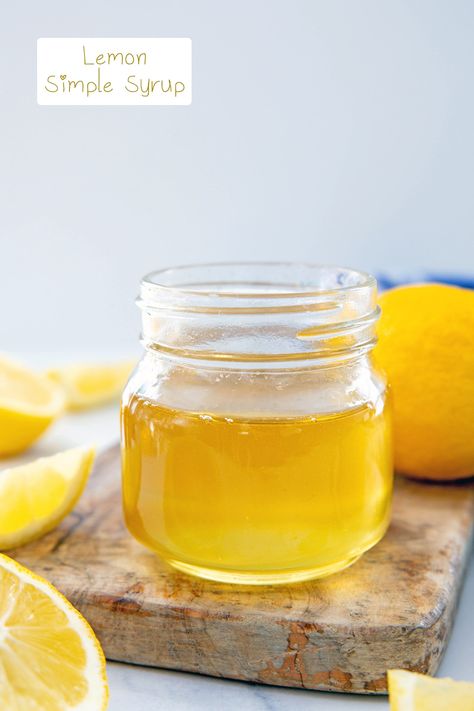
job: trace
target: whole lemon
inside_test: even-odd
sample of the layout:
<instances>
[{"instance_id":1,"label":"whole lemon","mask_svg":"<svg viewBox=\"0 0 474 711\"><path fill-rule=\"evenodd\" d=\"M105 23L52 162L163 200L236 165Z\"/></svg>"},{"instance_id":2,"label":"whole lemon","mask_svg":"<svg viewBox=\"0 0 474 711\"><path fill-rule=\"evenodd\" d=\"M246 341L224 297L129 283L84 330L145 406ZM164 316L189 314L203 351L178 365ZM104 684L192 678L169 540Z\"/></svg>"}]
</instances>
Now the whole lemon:
<instances>
[{"instance_id":1,"label":"whole lemon","mask_svg":"<svg viewBox=\"0 0 474 711\"><path fill-rule=\"evenodd\" d=\"M422 284L396 288L382 294L380 298L382 313L378 327L379 342L374 351L375 359L385 371L393 390L394 418L395 466L399 472L418 478L448 480L468 477L474 474L474 292L467 289L437 284Z\"/></svg>"}]
</instances>

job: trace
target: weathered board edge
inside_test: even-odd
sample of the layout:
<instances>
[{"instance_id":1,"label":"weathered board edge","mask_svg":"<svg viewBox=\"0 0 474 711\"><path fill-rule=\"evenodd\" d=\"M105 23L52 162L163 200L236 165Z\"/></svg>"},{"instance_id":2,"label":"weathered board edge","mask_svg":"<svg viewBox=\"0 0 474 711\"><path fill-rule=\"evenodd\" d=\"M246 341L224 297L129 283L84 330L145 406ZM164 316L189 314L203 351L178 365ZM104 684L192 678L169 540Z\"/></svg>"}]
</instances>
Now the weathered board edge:
<instances>
[{"instance_id":1,"label":"weathered board edge","mask_svg":"<svg viewBox=\"0 0 474 711\"><path fill-rule=\"evenodd\" d=\"M386 670L390 668L404 668L433 675L437 670L447 646L463 581L460 574L450 597L437 616L423 625L409 629L385 628L386 636L381 635L383 628L378 627L376 639L354 633L354 647L347 648L347 636L343 628L331 638L318 623L311 624L305 621L282 619L278 621L286 638L286 646L270 658L253 653L235 656L235 671L229 673L227 655L222 656L221 643L233 635L229 627L237 625L241 648L258 649L267 645L269 635L273 635L273 624L266 620L260 621L210 617L190 607L176 607L172 612L164 608L153 616L153 626L148 611L131 607L123 614L128 602L106 605L102 599L92 600L72 599L91 624L103 646L106 657L111 660L277 686L366 694L387 694ZM307 656L310 650L318 648L321 636L325 634L322 649L322 666L329 668L312 674L307 671ZM188 644L197 650L193 662L189 662L189 648L181 658L178 647L170 651L166 641L181 636L196 640ZM136 640L137 636L141 637L143 652L138 656L135 648L132 654L126 649L130 640ZM467 544L459 562L459 570L466 571L469 549ZM368 679L366 670L361 676L360 668L366 668L369 662L372 669L372 678ZM204 637L210 640L210 644L198 642ZM139 624L144 614L146 618L146 625ZM410 639L410 647L407 655L407 635ZM374 664L374 644L378 649ZM62 590L68 597L68 589ZM207 647L208 654L201 653Z\"/></svg>"}]
</instances>

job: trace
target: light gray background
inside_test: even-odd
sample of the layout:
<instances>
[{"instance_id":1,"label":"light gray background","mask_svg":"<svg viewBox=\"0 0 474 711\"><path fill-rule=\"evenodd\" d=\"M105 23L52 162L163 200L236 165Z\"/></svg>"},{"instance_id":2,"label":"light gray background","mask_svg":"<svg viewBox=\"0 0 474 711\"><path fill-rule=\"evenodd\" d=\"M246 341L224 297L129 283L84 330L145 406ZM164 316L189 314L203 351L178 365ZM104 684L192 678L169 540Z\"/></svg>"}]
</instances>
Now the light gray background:
<instances>
[{"instance_id":1,"label":"light gray background","mask_svg":"<svg viewBox=\"0 0 474 711\"><path fill-rule=\"evenodd\" d=\"M3 4L1 24L2 110L0 115L1 185L0 313L1 348L54 347L130 347L136 340L139 320L133 302L140 276L154 267L194 261L261 258L323 261L373 269L427 267L464 271L474 267L473 148L474 3L469 0L239 0L101 1L21 0ZM194 100L191 107L38 107L35 94L36 38L42 36L190 36L194 51Z\"/></svg>"}]
</instances>

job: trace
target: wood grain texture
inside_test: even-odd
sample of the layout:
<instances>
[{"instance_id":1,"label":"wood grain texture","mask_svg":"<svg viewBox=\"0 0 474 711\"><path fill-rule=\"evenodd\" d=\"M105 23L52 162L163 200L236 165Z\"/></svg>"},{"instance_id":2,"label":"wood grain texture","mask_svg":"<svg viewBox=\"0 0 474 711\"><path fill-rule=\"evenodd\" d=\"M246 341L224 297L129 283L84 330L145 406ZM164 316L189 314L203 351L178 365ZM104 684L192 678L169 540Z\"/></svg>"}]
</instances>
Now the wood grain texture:
<instances>
[{"instance_id":1,"label":"wood grain texture","mask_svg":"<svg viewBox=\"0 0 474 711\"><path fill-rule=\"evenodd\" d=\"M429 673L436 671L449 636L473 530L474 512L474 490L472 482L458 485L436 485L399 479L396 484L392 525L385 539L352 567L327 579L281 587L254 587L232 586L200 580L177 573L132 539L123 526L121 508L119 452L117 446L100 456L86 491L75 511L54 531L42 539L9 554L50 580L82 611L95 630L109 659L277 685L363 693L385 693L387 668L402 667Z\"/></svg>"}]
</instances>

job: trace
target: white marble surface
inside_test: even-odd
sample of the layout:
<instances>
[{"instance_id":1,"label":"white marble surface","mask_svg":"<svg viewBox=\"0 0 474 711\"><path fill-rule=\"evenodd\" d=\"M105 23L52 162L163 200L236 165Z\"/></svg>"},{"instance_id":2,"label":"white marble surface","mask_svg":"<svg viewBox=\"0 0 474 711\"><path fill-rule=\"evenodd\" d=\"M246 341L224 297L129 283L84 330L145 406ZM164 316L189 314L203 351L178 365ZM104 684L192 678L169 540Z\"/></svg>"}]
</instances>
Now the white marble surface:
<instances>
[{"instance_id":1,"label":"white marble surface","mask_svg":"<svg viewBox=\"0 0 474 711\"><path fill-rule=\"evenodd\" d=\"M117 663L109 663L108 668L111 696L109 711L220 711L238 709L242 711L371 711L389 708L386 698L287 689L249 684L173 671L153 669ZM54 425L38 445L28 452L22 459L32 459L71 446L93 442L100 448L118 439L118 407L112 406L65 417ZM449 646L440 670L440 675L474 681L474 558L471 562Z\"/></svg>"}]
</instances>

